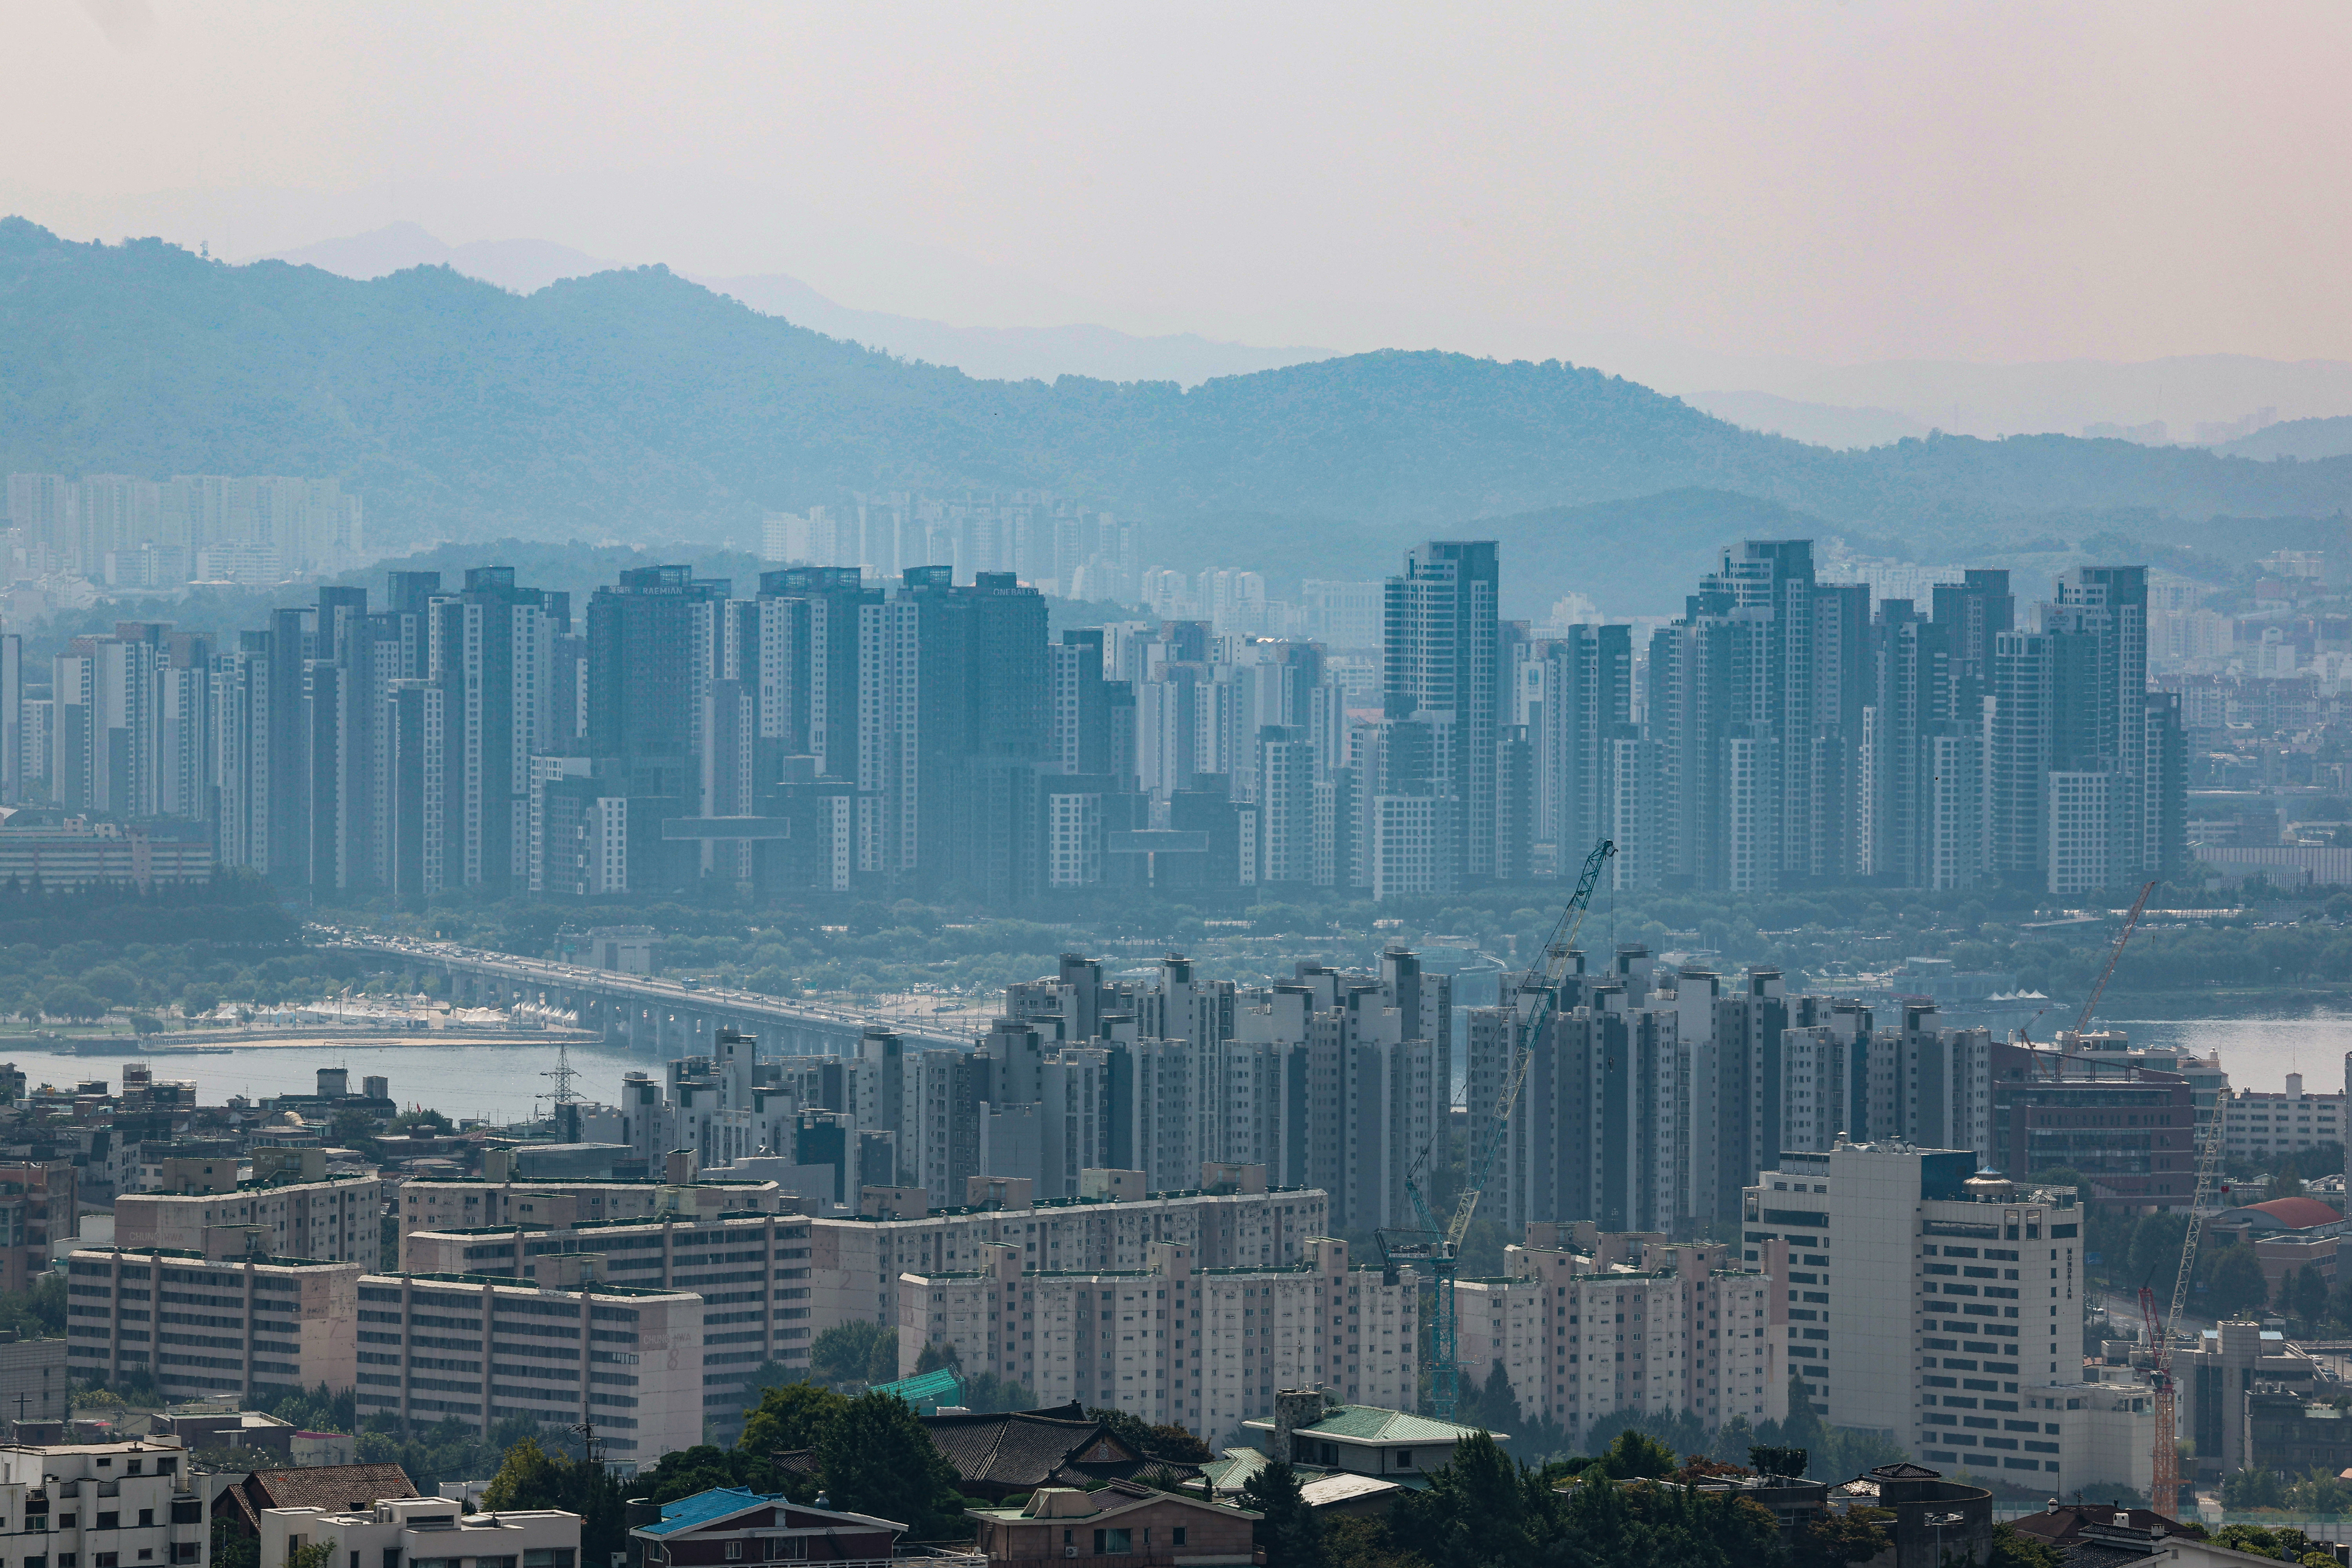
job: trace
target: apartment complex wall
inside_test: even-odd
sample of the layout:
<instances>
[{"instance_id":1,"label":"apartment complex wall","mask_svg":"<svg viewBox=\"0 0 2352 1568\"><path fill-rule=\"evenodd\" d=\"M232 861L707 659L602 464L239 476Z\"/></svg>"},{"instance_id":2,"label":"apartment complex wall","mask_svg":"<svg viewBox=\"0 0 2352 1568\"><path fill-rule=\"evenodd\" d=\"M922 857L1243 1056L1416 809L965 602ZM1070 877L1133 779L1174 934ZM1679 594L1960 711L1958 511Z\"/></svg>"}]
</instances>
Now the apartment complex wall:
<instances>
[{"instance_id":1,"label":"apartment complex wall","mask_svg":"<svg viewBox=\"0 0 2352 1568\"><path fill-rule=\"evenodd\" d=\"M614 1286L565 1289L499 1278L404 1274L369 1274L356 1282L357 1398L362 1417L381 1413L428 1427L448 1418L479 1433L505 1416L520 1413L553 1427L593 1421L601 1442L619 1459L646 1459L701 1442L703 1300L691 1292Z\"/></svg>"},{"instance_id":2,"label":"apartment complex wall","mask_svg":"<svg viewBox=\"0 0 2352 1568\"><path fill-rule=\"evenodd\" d=\"M1663 1415L1688 1413L1712 1427L1738 1416L1752 1423L1786 1416L1788 1356L1776 1331L1773 1278L1734 1262L1734 1249L1719 1244L1667 1245L1661 1237L1605 1234L1591 1225L1530 1224L1526 1244L1507 1247L1504 1274L1457 1282L1458 1356L1465 1384L1501 1365L1523 1412L1574 1429L1612 1411L1635 1409Z\"/></svg>"},{"instance_id":3,"label":"apartment complex wall","mask_svg":"<svg viewBox=\"0 0 2352 1568\"><path fill-rule=\"evenodd\" d=\"M976 1269L903 1275L898 1328L902 1375L910 1375L926 1344L952 1349L969 1370L986 1368L1033 1389L1040 1402L1112 1406L1152 1422L1178 1425L1214 1437L1231 1431L1247 1416L1270 1414L1279 1390L1320 1386L1352 1402L1399 1408L1418 1397L1417 1286L1410 1280L1390 1283L1379 1270L1350 1266L1345 1241L1318 1237L1301 1262L1286 1268L1199 1269L1192 1248L1154 1243L1142 1269L1027 1270L1023 1254L1002 1243L981 1246Z\"/></svg>"},{"instance_id":4,"label":"apartment complex wall","mask_svg":"<svg viewBox=\"0 0 2352 1568\"><path fill-rule=\"evenodd\" d=\"M540 1226L413 1232L402 1245L404 1270L421 1275L483 1274L529 1281L575 1278L583 1263L610 1284L696 1294L702 1301L701 1399L707 1413L725 1418L738 1413L753 1392L748 1379L769 1360L805 1370L814 1327L810 1222L799 1216L749 1213L698 1221L692 1218L589 1221L562 1230Z\"/></svg>"},{"instance_id":5,"label":"apartment complex wall","mask_svg":"<svg viewBox=\"0 0 2352 1568\"><path fill-rule=\"evenodd\" d=\"M251 1180L225 1192L124 1194L117 1199L115 1243L123 1249L163 1248L205 1252L215 1249L211 1237L229 1231L259 1230L264 1249L280 1256L360 1262L373 1268L381 1262L381 1219L391 1184L372 1177L352 1176L280 1183Z\"/></svg>"},{"instance_id":6,"label":"apartment complex wall","mask_svg":"<svg viewBox=\"0 0 2352 1568\"><path fill-rule=\"evenodd\" d=\"M68 1259L68 1360L76 1376L114 1385L125 1375L147 1371L165 1396L175 1398L238 1397L352 1385L358 1263L260 1255L211 1258L191 1250L150 1247L78 1249Z\"/></svg>"}]
</instances>

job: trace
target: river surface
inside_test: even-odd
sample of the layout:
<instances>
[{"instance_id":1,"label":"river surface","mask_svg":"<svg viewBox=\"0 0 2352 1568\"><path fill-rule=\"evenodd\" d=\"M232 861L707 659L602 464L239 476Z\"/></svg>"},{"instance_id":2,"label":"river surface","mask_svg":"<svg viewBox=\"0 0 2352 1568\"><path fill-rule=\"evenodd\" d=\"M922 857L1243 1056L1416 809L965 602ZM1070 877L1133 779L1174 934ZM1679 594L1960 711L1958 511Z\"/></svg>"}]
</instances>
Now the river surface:
<instances>
[{"instance_id":1,"label":"river surface","mask_svg":"<svg viewBox=\"0 0 2352 1568\"><path fill-rule=\"evenodd\" d=\"M2187 1046L2200 1055L2215 1050L2233 1088L2273 1092L2283 1091L2287 1073L2303 1073L2306 1092L2344 1091L2346 1053L2352 1051L2352 1016L2307 1016L2290 1019L2242 1019L2188 1020L2097 1020L2095 1028L2124 1030L2133 1045Z\"/></svg>"},{"instance_id":2,"label":"river surface","mask_svg":"<svg viewBox=\"0 0 2352 1568\"><path fill-rule=\"evenodd\" d=\"M354 1092L364 1076L381 1074L390 1081L390 1094L401 1106L426 1105L456 1119L479 1117L500 1123L521 1120L540 1112L554 1085L545 1075L556 1066L557 1046L535 1042L492 1046L392 1045L328 1040L234 1047L217 1053L79 1057L0 1040L0 1061L12 1061L26 1073L29 1086L47 1082L60 1086L101 1078L117 1086L124 1060L147 1060L159 1078L194 1080L201 1103L219 1104L231 1095L261 1096L314 1091L320 1067L345 1067ZM2345 1055L2352 1050L2352 1017L2305 1017L2288 1019L2100 1020L2100 1027L2123 1029L2135 1044L2189 1047L2199 1054L2216 1050L2234 1088L2278 1092L2289 1072L2301 1072L2310 1092L2336 1092L2345 1087ZM625 1050L596 1044L573 1044L568 1052L579 1097L609 1104L618 1102L623 1073L635 1069L659 1072L659 1064Z\"/></svg>"},{"instance_id":3,"label":"river surface","mask_svg":"<svg viewBox=\"0 0 2352 1568\"><path fill-rule=\"evenodd\" d=\"M391 1097L404 1108L420 1104L457 1119L481 1117L501 1124L540 1113L555 1085L544 1075L557 1065L558 1046L541 1042L488 1046L401 1045L299 1040L234 1048L215 1053L89 1056L26 1048L24 1043L0 1040L0 1058L25 1071L29 1088L47 1082L61 1087L100 1078L118 1088L124 1061L146 1061L158 1079L194 1081L200 1104L219 1104L234 1094L255 1099L281 1093L315 1092L319 1068L345 1067L354 1092L367 1075L387 1077ZM631 1070L660 1071L660 1064L623 1049L575 1042L568 1050L578 1097L608 1104L618 1103L623 1074Z\"/></svg>"}]
</instances>

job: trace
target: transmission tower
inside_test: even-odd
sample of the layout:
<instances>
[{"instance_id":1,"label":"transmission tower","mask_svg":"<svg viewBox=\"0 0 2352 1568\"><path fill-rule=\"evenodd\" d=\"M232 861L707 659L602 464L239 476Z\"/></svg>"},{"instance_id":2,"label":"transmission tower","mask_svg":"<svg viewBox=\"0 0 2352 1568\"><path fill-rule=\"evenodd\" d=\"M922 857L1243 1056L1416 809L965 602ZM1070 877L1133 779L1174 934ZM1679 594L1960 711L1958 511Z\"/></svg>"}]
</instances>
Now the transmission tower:
<instances>
[{"instance_id":1,"label":"transmission tower","mask_svg":"<svg viewBox=\"0 0 2352 1568\"><path fill-rule=\"evenodd\" d=\"M574 1082L580 1074L570 1066L568 1060L568 1046L559 1043L559 1058L556 1067L539 1075L553 1080L555 1087L552 1098L555 1104L562 1105L574 1103L578 1098L573 1087Z\"/></svg>"}]
</instances>

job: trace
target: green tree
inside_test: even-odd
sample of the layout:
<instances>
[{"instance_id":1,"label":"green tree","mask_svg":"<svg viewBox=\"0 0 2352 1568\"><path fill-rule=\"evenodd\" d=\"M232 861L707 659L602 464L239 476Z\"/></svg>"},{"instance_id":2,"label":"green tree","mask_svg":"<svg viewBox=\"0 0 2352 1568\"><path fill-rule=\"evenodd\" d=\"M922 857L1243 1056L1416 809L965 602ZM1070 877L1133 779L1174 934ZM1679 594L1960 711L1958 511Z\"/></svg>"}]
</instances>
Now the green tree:
<instances>
[{"instance_id":1,"label":"green tree","mask_svg":"<svg viewBox=\"0 0 2352 1568\"><path fill-rule=\"evenodd\" d=\"M1026 1385L985 1371L965 1376L962 1381L963 1405L974 1412L984 1413L1030 1410L1037 1407L1036 1395Z\"/></svg>"},{"instance_id":2,"label":"green tree","mask_svg":"<svg viewBox=\"0 0 2352 1568\"><path fill-rule=\"evenodd\" d=\"M843 1395L803 1380L782 1387L763 1387L760 1403L747 1416L738 1448L747 1451L767 1456L814 1448L824 1427L848 1407L850 1401Z\"/></svg>"},{"instance_id":3,"label":"green tree","mask_svg":"<svg viewBox=\"0 0 2352 1568\"><path fill-rule=\"evenodd\" d=\"M1760 1446L1750 1447L1748 1451L1750 1467L1759 1475L1802 1478L1806 1473L1809 1454L1804 1448Z\"/></svg>"},{"instance_id":4,"label":"green tree","mask_svg":"<svg viewBox=\"0 0 2352 1568\"><path fill-rule=\"evenodd\" d=\"M2224 1506L2232 1511L2250 1511L2282 1508L2284 1502L2285 1486L2276 1473L2267 1469L2244 1469L2224 1476L2221 1489Z\"/></svg>"},{"instance_id":5,"label":"green tree","mask_svg":"<svg viewBox=\"0 0 2352 1568\"><path fill-rule=\"evenodd\" d=\"M825 1488L835 1506L905 1523L910 1541L968 1539L955 1469L939 1450L911 1407L893 1396L870 1392L856 1397L826 1424L814 1445Z\"/></svg>"},{"instance_id":6,"label":"green tree","mask_svg":"<svg viewBox=\"0 0 2352 1568\"><path fill-rule=\"evenodd\" d=\"M138 978L129 970L120 965L107 964L85 970L80 977L80 983L110 1008L125 1007L140 999L141 987Z\"/></svg>"},{"instance_id":7,"label":"green tree","mask_svg":"<svg viewBox=\"0 0 2352 1568\"><path fill-rule=\"evenodd\" d=\"M1425 1490L1401 1497L1394 1505L1391 1529L1400 1545L1433 1563L1478 1566L1541 1561L1552 1494L1539 1477L1508 1457L1489 1435L1481 1433L1458 1442L1450 1463L1430 1476ZM1619 1490L1611 1481L1593 1479L1598 1465L1574 1489L1577 1493ZM1622 1526L1603 1526L1588 1542L1594 1552L1606 1552L1608 1537L1622 1532Z\"/></svg>"},{"instance_id":8,"label":"green tree","mask_svg":"<svg viewBox=\"0 0 2352 1568\"><path fill-rule=\"evenodd\" d=\"M1145 1451L1155 1458L1183 1463L1204 1463L1215 1458L1209 1445L1190 1430L1181 1426L1163 1424L1150 1427Z\"/></svg>"},{"instance_id":9,"label":"green tree","mask_svg":"<svg viewBox=\"0 0 2352 1568\"><path fill-rule=\"evenodd\" d=\"M2289 1563L2300 1563L2315 1544L2300 1530L2289 1527L2267 1528L2243 1523L2232 1523L2225 1526L2210 1537L2212 1544Z\"/></svg>"},{"instance_id":10,"label":"green tree","mask_svg":"<svg viewBox=\"0 0 2352 1568\"><path fill-rule=\"evenodd\" d=\"M564 1476L562 1463L548 1455L534 1438L526 1438L507 1449L500 1467L483 1494L484 1507L492 1511L551 1509L562 1506Z\"/></svg>"},{"instance_id":11,"label":"green tree","mask_svg":"<svg viewBox=\"0 0 2352 1568\"><path fill-rule=\"evenodd\" d=\"M79 983L61 982L51 986L41 996L40 1011L47 1017L81 1022L91 1021L100 1017L108 1010L105 1003Z\"/></svg>"},{"instance_id":12,"label":"green tree","mask_svg":"<svg viewBox=\"0 0 2352 1568\"><path fill-rule=\"evenodd\" d=\"M2289 1311L2307 1325L2316 1323L2325 1316L2328 1301L2328 1286L2315 1264L2305 1264L2303 1268L2282 1280L2281 1295Z\"/></svg>"},{"instance_id":13,"label":"green tree","mask_svg":"<svg viewBox=\"0 0 2352 1568\"><path fill-rule=\"evenodd\" d=\"M332 1568L335 1550L330 1542L314 1542L290 1552L286 1560L285 1568Z\"/></svg>"},{"instance_id":14,"label":"green tree","mask_svg":"<svg viewBox=\"0 0 2352 1568\"><path fill-rule=\"evenodd\" d=\"M1673 1450L1657 1440L1632 1428L1621 1431L1596 1461L1601 1471L1614 1479L1667 1476L1679 1468Z\"/></svg>"},{"instance_id":15,"label":"green tree","mask_svg":"<svg viewBox=\"0 0 2352 1568\"><path fill-rule=\"evenodd\" d=\"M709 1444L667 1452L651 1470L642 1472L629 1489L631 1495L659 1504L715 1489L740 1488L767 1494L783 1492L803 1502L812 1500L817 1489L806 1475L779 1473L765 1455L743 1448L724 1448Z\"/></svg>"},{"instance_id":16,"label":"green tree","mask_svg":"<svg viewBox=\"0 0 2352 1568\"><path fill-rule=\"evenodd\" d=\"M1322 1521L1321 1561L1326 1568L1430 1568L1420 1557L1396 1549L1386 1521L1379 1518L1340 1514Z\"/></svg>"},{"instance_id":17,"label":"green tree","mask_svg":"<svg viewBox=\"0 0 2352 1568\"><path fill-rule=\"evenodd\" d=\"M152 1015L145 1013L137 1013L131 1017L130 1021L134 1033L142 1036L163 1033L163 1026L161 1020Z\"/></svg>"},{"instance_id":18,"label":"green tree","mask_svg":"<svg viewBox=\"0 0 2352 1568\"><path fill-rule=\"evenodd\" d=\"M2063 1560L2049 1545L2015 1529L2005 1521L1994 1524L1991 1548L1985 1568L2063 1568Z\"/></svg>"},{"instance_id":19,"label":"green tree","mask_svg":"<svg viewBox=\"0 0 2352 1568\"><path fill-rule=\"evenodd\" d=\"M2164 1210L2144 1215L2133 1228L2126 1265L2125 1283L2136 1286L2146 1283L2154 1287L2160 1298L2167 1296L2172 1281L2179 1272L2181 1251L2186 1240L2188 1217L2176 1211Z\"/></svg>"},{"instance_id":20,"label":"green tree","mask_svg":"<svg viewBox=\"0 0 2352 1568\"><path fill-rule=\"evenodd\" d=\"M844 1392L875 1384L898 1380L897 1332L868 1321L852 1321L824 1331L811 1343L810 1375L816 1381Z\"/></svg>"},{"instance_id":21,"label":"green tree","mask_svg":"<svg viewBox=\"0 0 2352 1568\"><path fill-rule=\"evenodd\" d=\"M180 1000L184 1014L191 1019L208 1014L219 1005L220 996L217 988L201 983L190 983L183 988Z\"/></svg>"},{"instance_id":22,"label":"green tree","mask_svg":"<svg viewBox=\"0 0 2352 1568\"><path fill-rule=\"evenodd\" d=\"M2252 1248L2242 1240L2220 1250L2213 1260L2205 1303L2219 1318L2233 1318L2263 1308L2270 1294L2258 1258Z\"/></svg>"},{"instance_id":23,"label":"green tree","mask_svg":"<svg viewBox=\"0 0 2352 1568\"><path fill-rule=\"evenodd\" d=\"M1507 1436L1519 1434L1522 1430L1519 1406L1500 1357L1495 1360L1483 1384L1473 1383L1455 1413L1455 1423Z\"/></svg>"},{"instance_id":24,"label":"green tree","mask_svg":"<svg viewBox=\"0 0 2352 1568\"><path fill-rule=\"evenodd\" d=\"M1810 1522L1799 1532L1790 1557L1793 1568L1846 1568L1873 1559L1887 1547L1889 1537L1888 1528L1895 1516L1889 1511L1864 1508L1827 1514Z\"/></svg>"},{"instance_id":25,"label":"green tree","mask_svg":"<svg viewBox=\"0 0 2352 1568\"><path fill-rule=\"evenodd\" d=\"M213 1568L258 1568L258 1539L232 1527L227 1513L215 1516L211 1530L210 1563Z\"/></svg>"},{"instance_id":26,"label":"green tree","mask_svg":"<svg viewBox=\"0 0 2352 1568\"><path fill-rule=\"evenodd\" d=\"M1321 1521L1304 1499L1300 1479L1291 1464L1276 1458L1261 1466L1244 1480L1240 1500L1244 1510L1260 1514L1255 1531L1257 1545L1263 1550L1267 1568L1316 1568L1321 1559Z\"/></svg>"}]
</instances>

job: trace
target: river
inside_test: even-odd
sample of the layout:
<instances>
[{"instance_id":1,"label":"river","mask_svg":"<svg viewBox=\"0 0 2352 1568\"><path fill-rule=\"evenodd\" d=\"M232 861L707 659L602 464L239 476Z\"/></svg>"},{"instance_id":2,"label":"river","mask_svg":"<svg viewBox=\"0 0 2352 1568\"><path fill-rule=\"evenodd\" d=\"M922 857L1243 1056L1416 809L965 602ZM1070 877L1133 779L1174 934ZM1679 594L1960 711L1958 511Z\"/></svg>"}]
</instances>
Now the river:
<instances>
[{"instance_id":1,"label":"river","mask_svg":"<svg viewBox=\"0 0 2352 1568\"><path fill-rule=\"evenodd\" d=\"M2243 1019L2179 1020L2098 1019L2095 1028L2124 1030L2134 1045L2186 1046L2200 1055L2216 1050L2233 1089L2275 1092L2284 1090L2285 1075L2297 1071L2305 1076L2306 1092L2340 1092L2345 1089L2345 1055L2352 1050L2352 1016L2307 1016L2290 1019Z\"/></svg>"},{"instance_id":2,"label":"river","mask_svg":"<svg viewBox=\"0 0 2352 1568\"><path fill-rule=\"evenodd\" d=\"M296 1040L198 1054L80 1056L0 1042L0 1059L26 1071L28 1088L46 1082L59 1086L100 1079L118 1088L124 1061L147 1061L159 1079L194 1081L201 1104L219 1104L234 1094L257 1098L281 1093L314 1092L319 1068L348 1068L352 1091L358 1092L365 1076L381 1075L389 1080L389 1093L401 1106L424 1105L459 1120L476 1116L499 1124L529 1118L554 1088L544 1075L557 1065L558 1046L538 1042L492 1046L401 1045ZM597 1044L572 1044L568 1051L578 1097L609 1104L618 1103L623 1074L630 1070L659 1071L659 1065L626 1050Z\"/></svg>"}]
</instances>

